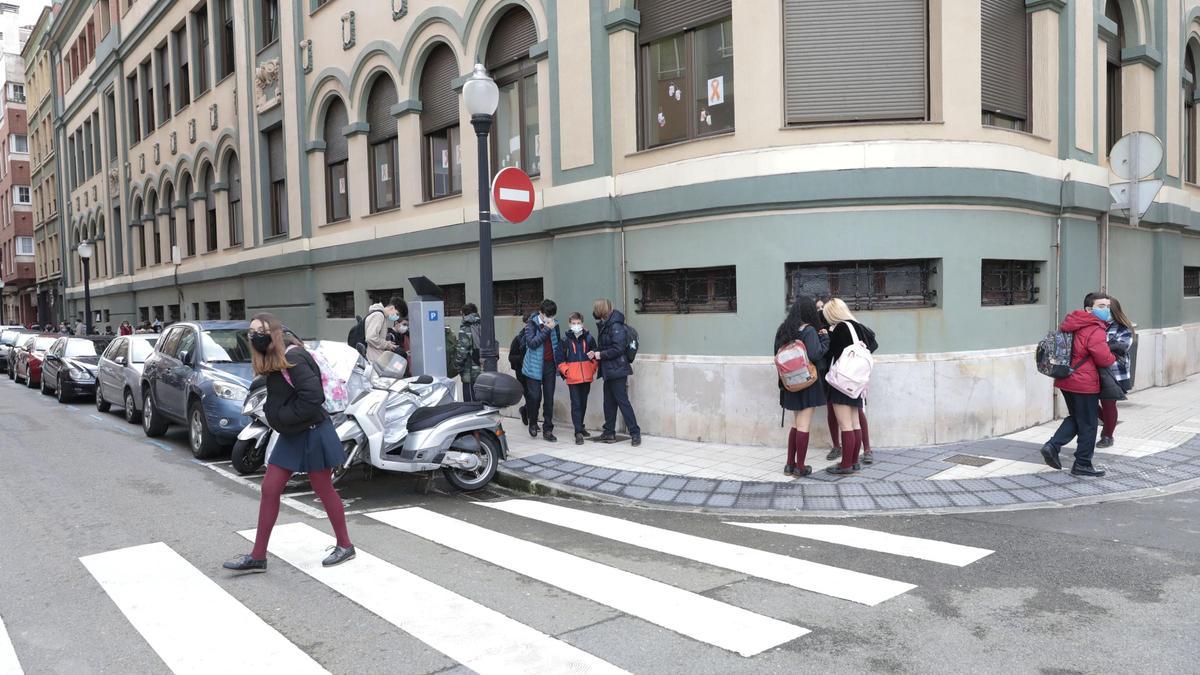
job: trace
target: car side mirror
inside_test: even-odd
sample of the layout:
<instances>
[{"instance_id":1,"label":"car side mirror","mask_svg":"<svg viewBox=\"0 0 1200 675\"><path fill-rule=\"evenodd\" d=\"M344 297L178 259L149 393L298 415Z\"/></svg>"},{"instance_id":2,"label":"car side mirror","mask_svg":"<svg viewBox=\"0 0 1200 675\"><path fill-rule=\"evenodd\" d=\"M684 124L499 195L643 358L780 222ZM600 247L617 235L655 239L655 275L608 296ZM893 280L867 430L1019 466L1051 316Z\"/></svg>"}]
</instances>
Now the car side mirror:
<instances>
[{"instance_id":1,"label":"car side mirror","mask_svg":"<svg viewBox=\"0 0 1200 675\"><path fill-rule=\"evenodd\" d=\"M179 353L179 359L182 364L190 366L192 359L192 353L186 350Z\"/></svg>"},{"instance_id":2,"label":"car side mirror","mask_svg":"<svg viewBox=\"0 0 1200 675\"><path fill-rule=\"evenodd\" d=\"M115 363L122 366L126 365L126 360L124 356L117 356L114 360Z\"/></svg>"}]
</instances>

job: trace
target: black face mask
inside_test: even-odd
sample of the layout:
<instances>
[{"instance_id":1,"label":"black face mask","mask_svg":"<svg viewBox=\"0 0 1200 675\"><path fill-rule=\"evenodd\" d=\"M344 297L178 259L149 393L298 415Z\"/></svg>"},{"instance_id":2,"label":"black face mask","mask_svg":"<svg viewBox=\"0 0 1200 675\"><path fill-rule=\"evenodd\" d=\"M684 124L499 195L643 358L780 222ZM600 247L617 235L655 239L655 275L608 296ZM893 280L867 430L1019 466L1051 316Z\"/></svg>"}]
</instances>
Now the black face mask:
<instances>
[{"instance_id":1,"label":"black face mask","mask_svg":"<svg viewBox=\"0 0 1200 675\"><path fill-rule=\"evenodd\" d=\"M253 348L260 353L265 354L267 353L272 343L272 338L270 334L254 333L250 333L250 341Z\"/></svg>"}]
</instances>

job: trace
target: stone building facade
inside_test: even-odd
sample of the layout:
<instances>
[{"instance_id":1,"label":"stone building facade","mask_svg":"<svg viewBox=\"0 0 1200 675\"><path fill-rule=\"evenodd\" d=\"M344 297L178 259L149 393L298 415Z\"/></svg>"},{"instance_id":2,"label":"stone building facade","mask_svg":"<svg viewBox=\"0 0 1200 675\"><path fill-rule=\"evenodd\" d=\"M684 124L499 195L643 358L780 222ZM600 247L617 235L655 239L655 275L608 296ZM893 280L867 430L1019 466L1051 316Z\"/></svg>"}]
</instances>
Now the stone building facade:
<instances>
[{"instance_id":1,"label":"stone building facade","mask_svg":"<svg viewBox=\"0 0 1200 675\"><path fill-rule=\"evenodd\" d=\"M61 226L58 216L58 191L54 143L52 82L49 50L45 48L45 39L55 12L48 6L40 14L22 53L26 68L25 81L28 116L36 285L36 315L32 322L42 325L64 321L64 299L61 278L62 243Z\"/></svg>"},{"instance_id":2,"label":"stone building facade","mask_svg":"<svg viewBox=\"0 0 1200 675\"><path fill-rule=\"evenodd\" d=\"M306 337L341 338L373 299L410 289L407 278L426 275L446 289L449 312L478 296L475 140L459 91L474 62L484 63L502 85L501 105L490 141L493 166L517 165L534 176L538 208L526 223L495 226L497 332L504 347L526 311L547 295L564 311L587 311L596 297L611 297L642 334L633 394L646 433L743 443L778 443L779 415L769 344L792 296L802 292L844 296L878 335L882 351L868 406L879 445L944 442L999 434L1045 421L1055 413L1050 383L1033 370L1030 347L1089 291L1103 287L1120 298L1139 325L1138 386L1164 385L1200 370L1200 188L1196 184L1195 72L1200 52L1200 0L1013 0L847 0L845 12L813 0L453 0L192 2L64 2L49 37L58 93L54 111L70 304L82 308L75 244L99 238L92 305L103 322L245 317L269 309ZM1136 229L1110 210L1108 150L1122 133L1149 130L1165 144L1159 198Z\"/></svg>"}]
</instances>

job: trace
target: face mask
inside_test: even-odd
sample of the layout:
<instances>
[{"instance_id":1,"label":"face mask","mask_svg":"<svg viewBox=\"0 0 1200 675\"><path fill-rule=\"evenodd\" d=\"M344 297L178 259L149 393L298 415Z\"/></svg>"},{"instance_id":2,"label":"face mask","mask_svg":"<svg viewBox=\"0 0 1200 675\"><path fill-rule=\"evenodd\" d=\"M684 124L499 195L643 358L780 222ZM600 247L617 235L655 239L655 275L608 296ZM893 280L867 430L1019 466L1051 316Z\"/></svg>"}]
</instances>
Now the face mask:
<instances>
[{"instance_id":1,"label":"face mask","mask_svg":"<svg viewBox=\"0 0 1200 675\"><path fill-rule=\"evenodd\" d=\"M406 334L408 331L409 326L406 324L402 324L397 327L397 332L401 334Z\"/></svg>"},{"instance_id":2,"label":"face mask","mask_svg":"<svg viewBox=\"0 0 1200 675\"><path fill-rule=\"evenodd\" d=\"M399 314L394 314L387 317L389 321L398 321L400 318Z\"/></svg>"},{"instance_id":3,"label":"face mask","mask_svg":"<svg viewBox=\"0 0 1200 675\"><path fill-rule=\"evenodd\" d=\"M571 324L570 329L574 334L578 336L583 332L583 324Z\"/></svg>"},{"instance_id":4,"label":"face mask","mask_svg":"<svg viewBox=\"0 0 1200 675\"><path fill-rule=\"evenodd\" d=\"M1112 318L1111 310L1108 308L1094 308L1092 311L1095 316L1106 322L1110 322Z\"/></svg>"},{"instance_id":5,"label":"face mask","mask_svg":"<svg viewBox=\"0 0 1200 675\"><path fill-rule=\"evenodd\" d=\"M270 334L266 334L253 332L250 335L251 346L260 353L266 354L272 342L272 338Z\"/></svg>"}]
</instances>

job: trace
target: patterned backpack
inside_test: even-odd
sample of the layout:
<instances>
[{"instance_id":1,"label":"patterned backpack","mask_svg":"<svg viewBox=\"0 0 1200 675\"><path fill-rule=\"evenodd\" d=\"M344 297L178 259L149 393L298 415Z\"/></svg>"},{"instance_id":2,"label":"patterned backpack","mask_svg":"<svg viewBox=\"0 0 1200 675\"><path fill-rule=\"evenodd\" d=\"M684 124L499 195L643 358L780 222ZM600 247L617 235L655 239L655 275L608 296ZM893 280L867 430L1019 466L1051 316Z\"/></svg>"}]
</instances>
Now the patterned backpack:
<instances>
[{"instance_id":1,"label":"patterned backpack","mask_svg":"<svg viewBox=\"0 0 1200 675\"><path fill-rule=\"evenodd\" d=\"M1073 362L1073 342L1074 336L1073 332L1051 331L1038 343L1035 353L1036 366L1040 373L1055 379L1060 379L1068 377L1086 360L1086 356L1077 362Z\"/></svg>"},{"instance_id":2,"label":"patterned backpack","mask_svg":"<svg viewBox=\"0 0 1200 675\"><path fill-rule=\"evenodd\" d=\"M337 377L334 370L322 354L315 350L305 348L316 363L320 377L325 400L322 407L330 414L342 412L348 407L349 399L346 380ZM288 383L294 387L287 369L280 372ZM299 347L292 345L287 348L286 353Z\"/></svg>"}]
</instances>

